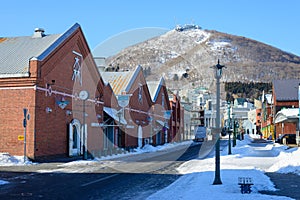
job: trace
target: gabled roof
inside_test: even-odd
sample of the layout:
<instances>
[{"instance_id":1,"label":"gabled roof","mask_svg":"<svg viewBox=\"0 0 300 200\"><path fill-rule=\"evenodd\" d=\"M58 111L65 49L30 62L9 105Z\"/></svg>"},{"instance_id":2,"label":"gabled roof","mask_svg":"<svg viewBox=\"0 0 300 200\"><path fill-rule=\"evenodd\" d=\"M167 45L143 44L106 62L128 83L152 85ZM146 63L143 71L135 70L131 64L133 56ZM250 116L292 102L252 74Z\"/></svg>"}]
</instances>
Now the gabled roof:
<instances>
[{"instance_id":1,"label":"gabled roof","mask_svg":"<svg viewBox=\"0 0 300 200\"><path fill-rule=\"evenodd\" d=\"M14 37L0 38L0 78L7 77L25 77L29 76L29 63L30 59L42 60L45 58L76 30L81 26L77 23L68 30L63 34L59 34L45 35L42 37L34 37L30 36Z\"/></svg>"},{"instance_id":2,"label":"gabled roof","mask_svg":"<svg viewBox=\"0 0 300 200\"><path fill-rule=\"evenodd\" d=\"M139 65L134 71L116 72L100 72L102 78L105 82L110 84L112 88L115 95L119 95L124 91L126 91L127 94L141 69L141 68Z\"/></svg>"},{"instance_id":3,"label":"gabled roof","mask_svg":"<svg viewBox=\"0 0 300 200\"><path fill-rule=\"evenodd\" d=\"M151 98L153 102L155 102L158 96L160 90L162 86L165 86L165 82L163 78L162 78L158 81L147 81L147 84Z\"/></svg>"},{"instance_id":4,"label":"gabled roof","mask_svg":"<svg viewBox=\"0 0 300 200\"><path fill-rule=\"evenodd\" d=\"M299 79L291 79L287 80L274 80L273 83L274 88L274 92L276 96L276 100L279 101L298 101L298 88L300 81Z\"/></svg>"}]
</instances>

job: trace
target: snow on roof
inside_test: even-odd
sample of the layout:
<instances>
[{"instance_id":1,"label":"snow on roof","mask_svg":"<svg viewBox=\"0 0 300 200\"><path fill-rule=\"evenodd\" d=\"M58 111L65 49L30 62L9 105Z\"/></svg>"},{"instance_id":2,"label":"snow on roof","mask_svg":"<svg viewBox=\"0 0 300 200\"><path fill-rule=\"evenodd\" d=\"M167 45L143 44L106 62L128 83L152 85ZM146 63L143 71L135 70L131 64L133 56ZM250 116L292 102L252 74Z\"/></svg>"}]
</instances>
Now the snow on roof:
<instances>
[{"instance_id":1,"label":"snow on roof","mask_svg":"<svg viewBox=\"0 0 300 200\"><path fill-rule=\"evenodd\" d=\"M288 109L283 109L278 112L275 117L275 123L278 123L283 122L289 120L298 119L299 109L300 108L286 108Z\"/></svg>"}]
</instances>

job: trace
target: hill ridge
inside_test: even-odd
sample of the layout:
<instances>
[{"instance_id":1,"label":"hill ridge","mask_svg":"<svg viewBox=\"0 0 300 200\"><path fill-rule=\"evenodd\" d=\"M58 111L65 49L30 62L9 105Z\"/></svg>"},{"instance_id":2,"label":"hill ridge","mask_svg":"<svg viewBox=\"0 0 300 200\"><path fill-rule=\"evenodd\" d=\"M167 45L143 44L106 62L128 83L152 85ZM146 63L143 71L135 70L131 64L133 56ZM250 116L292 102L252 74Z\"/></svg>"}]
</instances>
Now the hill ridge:
<instances>
[{"instance_id":1,"label":"hill ridge","mask_svg":"<svg viewBox=\"0 0 300 200\"><path fill-rule=\"evenodd\" d=\"M143 68L150 69L146 75L147 80L156 80L163 75L168 85L181 85L183 89L192 85L200 85L208 88L214 87L213 80L214 82L213 71L209 68L216 64L219 58L221 63L227 67L224 72L221 82L270 82L275 79L281 79L300 78L300 57L291 53L283 51L270 45L242 36L237 36L212 30L205 30L197 28L182 31L172 30L162 35L129 47L114 55L106 59L107 66L114 66L118 65L121 69L133 69L140 64Z\"/></svg>"}]
</instances>

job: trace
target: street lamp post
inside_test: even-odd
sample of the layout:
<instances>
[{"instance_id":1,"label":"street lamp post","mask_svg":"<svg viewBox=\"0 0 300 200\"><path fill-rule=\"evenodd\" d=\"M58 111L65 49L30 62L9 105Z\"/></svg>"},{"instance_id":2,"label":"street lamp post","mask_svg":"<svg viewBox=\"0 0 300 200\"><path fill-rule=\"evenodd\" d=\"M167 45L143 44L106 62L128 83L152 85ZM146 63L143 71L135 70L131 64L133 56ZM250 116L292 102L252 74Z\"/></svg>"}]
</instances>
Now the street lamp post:
<instances>
[{"instance_id":1,"label":"street lamp post","mask_svg":"<svg viewBox=\"0 0 300 200\"><path fill-rule=\"evenodd\" d=\"M299 82L298 89L298 108L299 106L298 115L298 129L296 137L296 142L297 146L300 146L300 84Z\"/></svg>"},{"instance_id":2,"label":"street lamp post","mask_svg":"<svg viewBox=\"0 0 300 200\"><path fill-rule=\"evenodd\" d=\"M220 89L220 79L222 75L222 68L226 66L222 65L220 65L219 60L218 61L217 65L211 67L215 69L216 87L216 129L219 130L220 130ZM217 140L215 148L215 178L213 184L213 185L217 185L222 184L222 182L220 176L220 138L220 133L217 133L216 136L217 136Z\"/></svg>"},{"instance_id":3,"label":"street lamp post","mask_svg":"<svg viewBox=\"0 0 300 200\"><path fill-rule=\"evenodd\" d=\"M86 131L85 118L86 115L85 110L85 101L88 100L89 96L89 92L85 90L81 90L79 94L79 98L83 101L83 127L82 125L83 131L83 160L87 160L87 145L86 147L87 142L86 139L87 139L86 135L87 135Z\"/></svg>"},{"instance_id":4,"label":"street lamp post","mask_svg":"<svg viewBox=\"0 0 300 200\"><path fill-rule=\"evenodd\" d=\"M232 121L233 129L233 147L237 146L236 145L236 119L235 119L233 114L232 113L233 117Z\"/></svg>"},{"instance_id":5,"label":"street lamp post","mask_svg":"<svg viewBox=\"0 0 300 200\"><path fill-rule=\"evenodd\" d=\"M235 148L236 144L236 121L235 118L233 122L235 123L233 123L234 129L233 141L233 145Z\"/></svg>"},{"instance_id":6,"label":"street lamp post","mask_svg":"<svg viewBox=\"0 0 300 200\"><path fill-rule=\"evenodd\" d=\"M227 107L228 111L227 113L228 115L227 128L229 137L228 142L228 155L232 154L231 149L231 137L230 122L230 103L229 101L227 106L229 107Z\"/></svg>"}]
</instances>

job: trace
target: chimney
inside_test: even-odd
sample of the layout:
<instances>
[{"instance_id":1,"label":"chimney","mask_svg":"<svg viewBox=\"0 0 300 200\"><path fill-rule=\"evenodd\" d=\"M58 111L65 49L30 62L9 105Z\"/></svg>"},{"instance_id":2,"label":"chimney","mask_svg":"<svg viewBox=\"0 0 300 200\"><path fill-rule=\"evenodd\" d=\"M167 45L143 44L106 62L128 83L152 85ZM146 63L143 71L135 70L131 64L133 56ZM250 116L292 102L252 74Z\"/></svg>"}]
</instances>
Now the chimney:
<instances>
[{"instance_id":1,"label":"chimney","mask_svg":"<svg viewBox=\"0 0 300 200\"><path fill-rule=\"evenodd\" d=\"M46 35L43 33L45 32L43 28L35 28L34 34L33 34L32 38L41 38Z\"/></svg>"}]
</instances>

